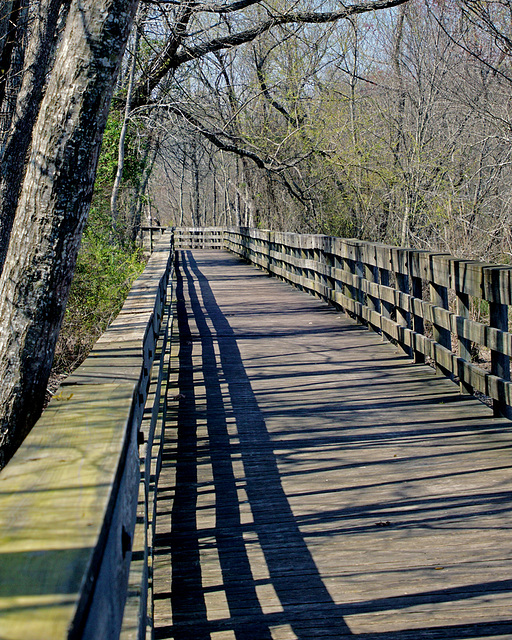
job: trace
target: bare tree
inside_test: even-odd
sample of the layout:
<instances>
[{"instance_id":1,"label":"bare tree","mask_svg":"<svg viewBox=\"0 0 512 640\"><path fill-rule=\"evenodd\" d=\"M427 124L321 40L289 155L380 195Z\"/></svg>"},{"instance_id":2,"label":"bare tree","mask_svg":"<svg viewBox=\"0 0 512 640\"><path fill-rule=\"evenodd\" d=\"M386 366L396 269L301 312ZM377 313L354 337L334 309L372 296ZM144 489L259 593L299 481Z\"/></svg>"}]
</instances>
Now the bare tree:
<instances>
[{"instance_id":1,"label":"bare tree","mask_svg":"<svg viewBox=\"0 0 512 640\"><path fill-rule=\"evenodd\" d=\"M4 265L0 281L0 375L4 381L0 395L0 465L4 463L39 415L58 330L62 319L82 230L87 216L103 129L122 56L138 0L33 0L33 26L16 114L7 144L0 179L0 207L1 233L0 260ZM171 91L175 87L183 88L191 69L200 63L217 64L216 55L272 33L278 40L284 29L333 24L348 17L397 6L407 0L371 0L331 10L311 10L305 0L302 9L295 0L278 2L273 9L261 0L237 0L220 4L189 1L146 0L149 24L155 25L154 35L148 31L143 45L149 54L133 83L133 97L129 114L131 120L151 110L161 119L163 112L178 117L220 152L230 152L265 171L281 172L287 189L301 198L301 186L285 174L291 165L281 162L279 154L254 144L223 120L197 109L197 103L175 102ZM245 193L237 179L233 196L239 203L244 196L249 203L257 187L246 179ZM204 214L206 204L194 202L196 219ZM198 164L196 191L202 173ZM206 153L204 163L210 162L210 153Z\"/></svg>"},{"instance_id":2,"label":"bare tree","mask_svg":"<svg viewBox=\"0 0 512 640\"><path fill-rule=\"evenodd\" d=\"M13 76L19 71L16 67L14 54L16 50L20 53L22 59L24 35L26 31L26 13L25 8L26 2L22 0L9 0L0 7L0 133L5 133L8 127L12 116L13 104L12 96L8 96L9 85L14 80ZM0 135L0 143L2 139Z\"/></svg>"},{"instance_id":3,"label":"bare tree","mask_svg":"<svg viewBox=\"0 0 512 640\"><path fill-rule=\"evenodd\" d=\"M296 2L282 2L271 8L260 0L238 0L232 3L154 2L154 13L149 12L148 21L155 31L148 27L146 37L147 49L154 52L143 66L134 90L131 110L134 115L149 107L154 110L160 104L165 111L179 117L190 127L220 150L236 154L241 158L245 182L251 182L251 163L265 171L281 172L290 165L280 163L275 156L260 147L252 148L236 126L236 118L228 118L229 125L209 108L197 108L196 96L191 97L187 79L191 73L202 83L211 77L212 69L222 65L222 52L250 43L270 33L277 43L288 38L286 29L298 31L314 26L331 25L350 17L403 4L404 0L376 0L358 3L332 11L309 10L307 0L304 3L304 10L299 10ZM246 189L246 199L253 211L250 217L257 223L258 212L252 197L253 188ZM301 199L300 190L282 174L281 182ZM208 97L218 96L214 86ZM302 196L303 203L307 203L309 199ZM221 70L218 77L227 75ZM232 100L230 105L224 105L233 110ZM308 44L311 51L316 47Z\"/></svg>"}]
</instances>

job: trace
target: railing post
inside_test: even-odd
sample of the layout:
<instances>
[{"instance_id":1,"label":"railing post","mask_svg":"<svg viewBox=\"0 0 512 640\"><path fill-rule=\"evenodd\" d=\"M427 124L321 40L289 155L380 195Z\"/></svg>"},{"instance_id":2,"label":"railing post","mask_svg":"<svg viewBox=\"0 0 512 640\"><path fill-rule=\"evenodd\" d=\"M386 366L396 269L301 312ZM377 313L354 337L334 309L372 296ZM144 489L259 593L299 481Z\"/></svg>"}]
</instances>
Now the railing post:
<instances>
[{"instance_id":1,"label":"railing post","mask_svg":"<svg viewBox=\"0 0 512 640\"><path fill-rule=\"evenodd\" d=\"M469 295L461 292L456 292L457 302L457 313L461 318L468 319L470 318ZM471 362L472 357L471 352L471 340L460 336L458 336L458 347L459 357L467 362ZM462 380L461 379L460 384L461 393L468 394L473 394L473 387L469 384Z\"/></svg>"},{"instance_id":2,"label":"railing post","mask_svg":"<svg viewBox=\"0 0 512 640\"><path fill-rule=\"evenodd\" d=\"M408 257L409 251L401 248L392 248L391 251L393 270L397 287L397 295L395 299L395 306L396 320L397 324L405 328L411 328L411 322L410 305L407 297L410 293L408 269ZM399 345L405 355L412 358L412 347L406 345L405 341L399 338ZM401 292L406 296L400 296ZM407 299L407 304L403 301Z\"/></svg>"},{"instance_id":3,"label":"railing post","mask_svg":"<svg viewBox=\"0 0 512 640\"><path fill-rule=\"evenodd\" d=\"M332 305L333 301L333 292L335 288L335 280L333 276L333 270L335 266L334 249L335 238L329 236L325 238L324 245L324 257L327 271L327 275L325 277L325 285L327 289L327 299Z\"/></svg>"},{"instance_id":4,"label":"railing post","mask_svg":"<svg viewBox=\"0 0 512 640\"><path fill-rule=\"evenodd\" d=\"M355 275L359 277L362 281L365 277L365 272L361 254L362 244L358 242L354 248L355 265L354 263L355 271ZM356 298L359 303L363 306L366 302L366 295L362 289L358 285L356 288ZM362 317L360 317L360 321L363 321Z\"/></svg>"},{"instance_id":5,"label":"railing post","mask_svg":"<svg viewBox=\"0 0 512 640\"><path fill-rule=\"evenodd\" d=\"M381 302L379 297L374 295L373 289L373 285L378 285L379 279L379 270L376 263L376 246L367 242L362 248L362 255L364 270L364 277L368 284L367 286L368 290L366 296L366 304L368 308L368 324L374 331L380 333L381 329L380 320L378 324L373 320L374 314L381 314Z\"/></svg>"},{"instance_id":6,"label":"railing post","mask_svg":"<svg viewBox=\"0 0 512 640\"><path fill-rule=\"evenodd\" d=\"M419 258L420 252L416 251L411 251L409 255L409 272L411 276L411 294L414 299L419 300L423 300L423 281L420 275L420 267ZM414 340L412 346L413 357L415 362L420 364L425 362L425 355L420 350L416 348L416 340L420 340L419 336L424 336L424 320L422 315L415 312L414 305L414 301L411 310L412 322L412 326L414 333Z\"/></svg>"},{"instance_id":7,"label":"railing post","mask_svg":"<svg viewBox=\"0 0 512 640\"><path fill-rule=\"evenodd\" d=\"M391 267L391 250L389 246L379 244L375 246L375 255L378 272L378 279L380 287L381 323L381 333L383 340L393 337L385 330L386 320L391 320L393 311L393 305L390 301L385 299L382 287L390 287L391 283L390 269Z\"/></svg>"},{"instance_id":8,"label":"railing post","mask_svg":"<svg viewBox=\"0 0 512 640\"><path fill-rule=\"evenodd\" d=\"M456 311L458 318L455 319L458 350L458 357L470 364L472 359L471 346L471 340L461 335L464 331L464 321L470 318L470 298L469 294L462 290L466 279L467 268L471 261L453 260L451 264L453 287L456 297ZM474 390L471 384L463 379L464 373L462 367L459 376L460 380L459 384L461 393L469 395L473 394Z\"/></svg>"},{"instance_id":9,"label":"railing post","mask_svg":"<svg viewBox=\"0 0 512 640\"><path fill-rule=\"evenodd\" d=\"M434 306L442 309L449 310L448 286L449 282L449 266L445 259L451 257L444 254L430 254L429 259L430 276L429 281L429 285L431 301ZM452 347L451 342L451 334L450 330L443 327L438 323L436 316L436 311L434 308L433 313L432 329L434 341L443 347L451 351ZM436 356L436 370L449 377L452 377L452 372L441 365Z\"/></svg>"},{"instance_id":10,"label":"railing post","mask_svg":"<svg viewBox=\"0 0 512 640\"><path fill-rule=\"evenodd\" d=\"M489 302L489 325L503 332L508 332L508 304L510 300L510 278L511 269L507 267L484 268L484 283L485 295ZM503 344L497 343L497 349L491 349L491 374L506 381L510 381L510 356L503 354ZM499 384L497 392L498 398L493 398L493 410L495 416L503 415L510 416L511 410L506 401L503 387Z\"/></svg>"},{"instance_id":11,"label":"railing post","mask_svg":"<svg viewBox=\"0 0 512 640\"><path fill-rule=\"evenodd\" d=\"M352 284L345 285L345 294L347 298L354 300L355 304L354 309L351 313L359 323L362 323L362 318L360 310L358 311L364 303L365 299L365 294L361 291L360 287L354 284L357 278L363 278L364 278L364 270L360 252L360 247L361 241L351 239L345 240L344 270L356 278L352 278Z\"/></svg>"},{"instance_id":12,"label":"railing post","mask_svg":"<svg viewBox=\"0 0 512 640\"><path fill-rule=\"evenodd\" d=\"M335 269L334 290L334 298L338 307L343 307L337 299L338 298L337 293L343 295L343 284L337 276L336 272L342 271L343 267L343 259L341 255L342 251L342 240L338 238L334 238L333 247L333 268Z\"/></svg>"}]
</instances>

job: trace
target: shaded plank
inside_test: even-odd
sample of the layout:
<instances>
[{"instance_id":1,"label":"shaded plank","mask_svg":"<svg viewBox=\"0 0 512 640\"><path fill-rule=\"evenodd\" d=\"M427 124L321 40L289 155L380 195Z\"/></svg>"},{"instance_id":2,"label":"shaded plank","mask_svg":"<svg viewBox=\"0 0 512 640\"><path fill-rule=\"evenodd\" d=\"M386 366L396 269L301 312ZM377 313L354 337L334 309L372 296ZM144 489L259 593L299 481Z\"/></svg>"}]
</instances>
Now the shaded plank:
<instances>
[{"instance_id":1,"label":"shaded plank","mask_svg":"<svg viewBox=\"0 0 512 640\"><path fill-rule=\"evenodd\" d=\"M512 584L506 572L512 549L509 533L512 501L508 488L512 479L510 421L493 418L489 409L423 365L413 365L389 345L320 302L268 277L224 253L182 252L182 330L176 390L187 396L180 401L179 425L168 425L162 492L157 516L155 630L157 638L236 638L242 640L269 638L359 637L384 639L505 637L511 627Z\"/></svg>"}]
</instances>

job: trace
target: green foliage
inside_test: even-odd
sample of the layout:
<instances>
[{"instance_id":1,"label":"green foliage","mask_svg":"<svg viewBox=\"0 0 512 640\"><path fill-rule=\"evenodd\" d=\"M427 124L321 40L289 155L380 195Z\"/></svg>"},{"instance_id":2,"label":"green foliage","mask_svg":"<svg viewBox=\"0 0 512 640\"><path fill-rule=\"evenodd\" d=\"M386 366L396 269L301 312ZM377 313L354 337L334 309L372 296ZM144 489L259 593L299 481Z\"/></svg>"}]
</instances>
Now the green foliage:
<instances>
[{"instance_id":1,"label":"green foliage","mask_svg":"<svg viewBox=\"0 0 512 640\"><path fill-rule=\"evenodd\" d=\"M128 128L125 140L125 149L122 182L117 205L117 214L114 226L111 215L111 198L118 165L118 149L123 120L123 115L114 108L109 115L105 131L98 165L92 204L95 214L89 224L98 230L110 230L111 239L124 246L128 249L136 236L138 220L134 219L135 203L144 197L140 190L141 181L147 161L148 154L146 145L140 142L136 123L131 122Z\"/></svg>"},{"instance_id":2,"label":"green foliage","mask_svg":"<svg viewBox=\"0 0 512 640\"><path fill-rule=\"evenodd\" d=\"M114 108L109 115L105 131L98 165L93 202L83 237L67 307L55 354L53 373L68 374L85 358L95 342L119 312L134 279L142 272L145 262L141 250L135 247L129 236L126 224L118 224L114 235L110 207L110 197L117 170L119 140L124 116ZM134 188L142 173L144 163L136 143L135 127L131 127L127 132L123 182L129 188Z\"/></svg>"},{"instance_id":3,"label":"green foliage","mask_svg":"<svg viewBox=\"0 0 512 640\"><path fill-rule=\"evenodd\" d=\"M96 191L102 187L107 187L112 185L114 181L117 169L118 151L119 140L122 124L120 113L114 111L110 113L105 129L97 172L95 186Z\"/></svg>"},{"instance_id":4,"label":"green foliage","mask_svg":"<svg viewBox=\"0 0 512 640\"><path fill-rule=\"evenodd\" d=\"M110 190L114 182L117 170L118 158L118 149L123 120L122 114L114 110L110 112L103 139L101 153L98 165L95 187L96 192L104 188ZM134 125L129 125L125 143L126 150L123 171L123 181L132 186L137 182L143 170L143 165L137 145L136 131Z\"/></svg>"},{"instance_id":5,"label":"green foliage","mask_svg":"<svg viewBox=\"0 0 512 640\"><path fill-rule=\"evenodd\" d=\"M68 302L65 318L57 346L54 364L54 374L69 373L85 358L95 342L119 312L133 281L143 270L145 263L141 250L112 243L109 237L110 221L101 210L93 209L85 231Z\"/></svg>"},{"instance_id":6,"label":"green foliage","mask_svg":"<svg viewBox=\"0 0 512 640\"><path fill-rule=\"evenodd\" d=\"M341 212L333 210L331 210L325 220L318 225L320 229L320 233L336 237L343 237L347 238L354 237L354 223L348 216Z\"/></svg>"}]
</instances>

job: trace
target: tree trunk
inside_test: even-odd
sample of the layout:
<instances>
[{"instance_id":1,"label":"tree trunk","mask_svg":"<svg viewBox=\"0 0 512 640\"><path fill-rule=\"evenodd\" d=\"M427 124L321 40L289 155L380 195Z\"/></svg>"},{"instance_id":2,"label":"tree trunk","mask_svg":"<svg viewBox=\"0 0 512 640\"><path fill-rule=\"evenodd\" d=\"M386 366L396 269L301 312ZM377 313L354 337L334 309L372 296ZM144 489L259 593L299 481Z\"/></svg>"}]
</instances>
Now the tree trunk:
<instances>
[{"instance_id":1,"label":"tree trunk","mask_svg":"<svg viewBox=\"0 0 512 640\"><path fill-rule=\"evenodd\" d=\"M28 47L22 84L17 98L16 111L2 157L0 176L0 273L1 273L7 251L18 199L23 178L25 161L32 138L32 131L42 98L44 82L48 71L51 59L56 27L63 0L43 0L34 15L32 29L33 35Z\"/></svg>"},{"instance_id":2,"label":"tree trunk","mask_svg":"<svg viewBox=\"0 0 512 640\"><path fill-rule=\"evenodd\" d=\"M8 11L8 17L6 21L6 29L5 38L3 39L0 54L0 110L4 110L3 108L6 96L7 82L11 65L12 56L17 40L18 24L20 20L22 12L22 0L14 0L14 1L6 3Z\"/></svg>"},{"instance_id":3,"label":"tree trunk","mask_svg":"<svg viewBox=\"0 0 512 640\"><path fill-rule=\"evenodd\" d=\"M141 232L141 224L144 199L156 160L159 149L159 143L158 139L153 142L149 142L145 153L143 174L137 185L133 200L132 210L129 222L131 230L131 239L134 243Z\"/></svg>"},{"instance_id":4,"label":"tree trunk","mask_svg":"<svg viewBox=\"0 0 512 640\"><path fill-rule=\"evenodd\" d=\"M34 129L31 151L18 205L5 264L0 281L0 325L5 329L0 336L0 466L4 465L40 415L58 332L62 321L82 232L89 208L99 152L113 88L137 5L137 0L72 0L64 33Z\"/></svg>"},{"instance_id":5,"label":"tree trunk","mask_svg":"<svg viewBox=\"0 0 512 640\"><path fill-rule=\"evenodd\" d=\"M145 11L140 17L140 24L136 31L133 47L132 56L129 68L127 92L124 115L118 148L118 161L115 179L111 195L111 206L112 228L115 232L117 223L118 211L117 204L123 175L125 155L125 147L126 137L128 130L136 68L137 64L137 56L139 47L141 31L143 27L142 23L145 16Z\"/></svg>"},{"instance_id":6,"label":"tree trunk","mask_svg":"<svg viewBox=\"0 0 512 640\"><path fill-rule=\"evenodd\" d=\"M7 2L5 7L1 6L0 12L9 10L6 20L4 13L0 19L0 40L0 54L3 60L0 64L3 70L0 74L1 78L0 121L0 159L3 153L16 109L16 103L22 81L25 56L30 28L30 14L32 10L31 3L36 4L31 0L22 0L19 4L15 2ZM15 42L9 42L12 37Z\"/></svg>"}]
</instances>

